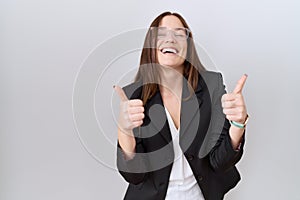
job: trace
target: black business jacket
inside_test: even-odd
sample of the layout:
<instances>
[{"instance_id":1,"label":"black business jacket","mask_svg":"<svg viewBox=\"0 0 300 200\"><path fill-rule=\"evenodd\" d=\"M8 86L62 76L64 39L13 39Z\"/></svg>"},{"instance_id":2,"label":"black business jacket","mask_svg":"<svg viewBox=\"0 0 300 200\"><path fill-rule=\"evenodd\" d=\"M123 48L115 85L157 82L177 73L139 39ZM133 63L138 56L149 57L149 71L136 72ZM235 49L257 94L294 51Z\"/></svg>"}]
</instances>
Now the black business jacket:
<instances>
[{"instance_id":1,"label":"black business jacket","mask_svg":"<svg viewBox=\"0 0 300 200\"><path fill-rule=\"evenodd\" d=\"M221 96L225 93L225 89L222 77L220 73L206 71L199 74L198 86L193 96L190 96L186 79L184 79L183 84L180 125L180 145L198 183L206 200L216 200L223 199L226 192L236 186L240 179L240 176L235 166L242 156L244 143L244 136L239 149L235 151L232 146L229 134L230 125L222 112L221 101ZM124 200L161 200L165 199L174 157L174 153L171 134L163 105L162 98L159 91L148 100L144 106L145 110L145 117L142 126L133 130L136 141L136 156L132 159L126 160L118 142L117 159L117 166L120 173L129 184ZM129 99L141 99L142 85L140 82L135 82L123 88ZM216 118L224 118L220 128L218 130L218 125L211 127ZM154 153L155 158L151 157L151 153Z\"/></svg>"}]
</instances>

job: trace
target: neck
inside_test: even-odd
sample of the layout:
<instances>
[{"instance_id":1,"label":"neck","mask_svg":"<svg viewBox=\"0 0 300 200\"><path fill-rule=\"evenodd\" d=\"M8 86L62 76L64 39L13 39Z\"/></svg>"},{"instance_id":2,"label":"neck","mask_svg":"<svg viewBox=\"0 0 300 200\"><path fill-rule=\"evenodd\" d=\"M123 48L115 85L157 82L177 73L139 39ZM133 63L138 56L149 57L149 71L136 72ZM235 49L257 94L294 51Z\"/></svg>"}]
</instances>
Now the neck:
<instances>
[{"instance_id":1,"label":"neck","mask_svg":"<svg viewBox=\"0 0 300 200\"><path fill-rule=\"evenodd\" d=\"M160 74L161 82L160 87L160 91L163 96L177 95L175 96L180 97L181 97L182 90L183 76L183 66L175 69L167 67L161 67Z\"/></svg>"}]
</instances>

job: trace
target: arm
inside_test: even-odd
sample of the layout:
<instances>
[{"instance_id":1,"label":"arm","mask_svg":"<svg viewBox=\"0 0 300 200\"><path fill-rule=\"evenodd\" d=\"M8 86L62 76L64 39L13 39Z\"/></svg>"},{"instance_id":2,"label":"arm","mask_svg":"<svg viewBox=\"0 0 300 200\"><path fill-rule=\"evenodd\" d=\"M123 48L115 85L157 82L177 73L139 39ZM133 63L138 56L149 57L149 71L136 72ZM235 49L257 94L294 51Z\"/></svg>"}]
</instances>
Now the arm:
<instances>
[{"instance_id":1,"label":"arm","mask_svg":"<svg viewBox=\"0 0 300 200\"><path fill-rule=\"evenodd\" d=\"M244 129L240 129L236 127L230 125L229 121L225 117L223 108L223 104L221 104L221 100L226 92L223 83L222 75L219 73L219 81L218 88L215 93L214 97L212 100L213 108L215 112L219 112L216 114L219 116L223 116L224 120L224 123L221 134L216 144L211 151L209 155L211 166L217 171L223 171L235 165L241 158L243 153L243 149L245 141L245 136L244 138L245 131Z\"/></svg>"},{"instance_id":2,"label":"arm","mask_svg":"<svg viewBox=\"0 0 300 200\"><path fill-rule=\"evenodd\" d=\"M124 178L124 179L130 183L135 184L142 182L146 174L146 169L145 160L143 159L144 147L143 149L142 139L135 136L139 126L142 125L144 116L144 109L142 101L140 99L136 98L129 100L123 89L117 86L116 85L115 89L121 99L120 104L120 111L118 125L117 163L117 167L120 173Z\"/></svg>"},{"instance_id":3,"label":"arm","mask_svg":"<svg viewBox=\"0 0 300 200\"><path fill-rule=\"evenodd\" d=\"M224 125L224 127L220 136L216 144L212 150L211 151L209 155L211 165L215 171L225 171L235 165L241 158L243 154L243 149L245 141L244 132L240 143L239 142L239 147L238 151L234 146L233 147L232 140L229 133L230 125L228 120L226 118Z\"/></svg>"},{"instance_id":4,"label":"arm","mask_svg":"<svg viewBox=\"0 0 300 200\"><path fill-rule=\"evenodd\" d=\"M120 139L118 140L117 157L117 167L119 171L119 172L127 182L134 184L138 184L142 182L145 178L146 174L146 166L147 166L143 155L144 151L145 153L141 138L132 137L134 140L135 146L133 151L131 151L135 153L130 153L130 156L126 155L126 153L122 148L120 144Z\"/></svg>"}]
</instances>

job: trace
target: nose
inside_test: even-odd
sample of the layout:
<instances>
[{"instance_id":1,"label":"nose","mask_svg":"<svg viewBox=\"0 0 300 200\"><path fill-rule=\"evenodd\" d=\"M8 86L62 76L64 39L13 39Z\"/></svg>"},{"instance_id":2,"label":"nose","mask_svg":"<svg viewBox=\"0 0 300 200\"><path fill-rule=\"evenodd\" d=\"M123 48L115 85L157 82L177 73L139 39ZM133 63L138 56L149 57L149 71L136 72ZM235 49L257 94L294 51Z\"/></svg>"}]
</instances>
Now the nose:
<instances>
[{"instance_id":1,"label":"nose","mask_svg":"<svg viewBox=\"0 0 300 200\"><path fill-rule=\"evenodd\" d=\"M174 34L174 32L173 32L170 30L169 30L166 35L165 40L165 42L168 42L175 43L176 41Z\"/></svg>"}]
</instances>

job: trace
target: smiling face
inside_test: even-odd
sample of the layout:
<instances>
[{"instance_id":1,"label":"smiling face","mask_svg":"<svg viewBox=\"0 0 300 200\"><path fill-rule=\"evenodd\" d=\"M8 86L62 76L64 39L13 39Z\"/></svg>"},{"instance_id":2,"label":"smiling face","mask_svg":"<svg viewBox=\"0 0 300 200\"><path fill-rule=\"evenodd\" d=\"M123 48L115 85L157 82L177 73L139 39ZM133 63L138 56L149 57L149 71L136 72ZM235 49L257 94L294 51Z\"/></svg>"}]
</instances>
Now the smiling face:
<instances>
[{"instance_id":1,"label":"smiling face","mask_svg":"<svg viewBox=\"0 0 300 200\"><path fill-rule=\"evenodd\" d=\"M182 71L184 62L186 57L187 49L187 33L185 28L181 22L176 16L172 15L168 15L163 18L160 23L158 28L157 39L157 55L158 63L163 66L170 67Z\"/></svg>"}]
</instances>

